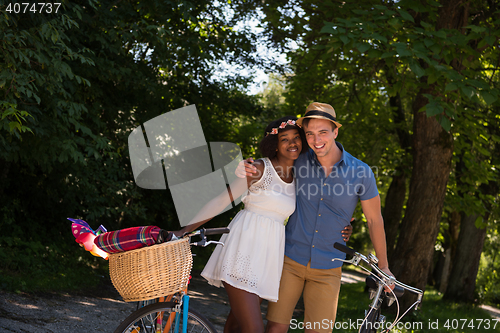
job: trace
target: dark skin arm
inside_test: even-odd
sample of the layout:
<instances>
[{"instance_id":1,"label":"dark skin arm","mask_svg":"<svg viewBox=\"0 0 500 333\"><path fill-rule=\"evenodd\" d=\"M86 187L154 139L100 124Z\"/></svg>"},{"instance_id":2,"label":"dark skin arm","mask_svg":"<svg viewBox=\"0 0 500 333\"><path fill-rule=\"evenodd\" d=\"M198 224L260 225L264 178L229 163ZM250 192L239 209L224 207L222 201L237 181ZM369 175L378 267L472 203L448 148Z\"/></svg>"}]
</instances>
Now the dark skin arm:
<instances>
[{"instance_id":1,"label":"dark skin arm","mask_svg":"<svg viewBox=\"0 0 500 333\"><path fill-rule=\"evenodd\" d=\"M209 202L202 208L198 215L194 217L192 221L188 225L181 229L173 232L175 236L180 237L198 228L209 221L230 203L227 199L227 193L225 192L220 195ZM254 183L261 179L264 169L264 162L260 160L253 162L256 172L246 177L246 183L241 177L233 182L230 187L226 188L229 194L230 201L233 201L240 196ZM200 219L200 216L203 216L203 212L211 211L210 218ZM232 187L235 192L235 197L231 190Z\"/></svg>"}]
</instances>

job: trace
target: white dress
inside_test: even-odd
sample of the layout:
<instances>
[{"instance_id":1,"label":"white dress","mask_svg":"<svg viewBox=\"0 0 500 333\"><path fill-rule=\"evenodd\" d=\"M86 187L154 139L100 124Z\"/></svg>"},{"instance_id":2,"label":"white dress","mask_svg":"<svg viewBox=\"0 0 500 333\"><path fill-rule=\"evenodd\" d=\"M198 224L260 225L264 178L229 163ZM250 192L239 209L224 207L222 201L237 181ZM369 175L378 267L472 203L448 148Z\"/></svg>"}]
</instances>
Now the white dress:
<instances>
[{"instance_id":1,"label":"white dress","mask_svg":"<svg viewBox=\"0 0 500 333\"><path fill-rule=\"evenodd\" d=\"M240 289L256 294L262 298L274 302L278 301L278 293L284 258L285 234L284 220L295 211L295 181L289 184L283 181L277 173L268 158L263 158L265 166L262 178L250 187L246 195L242 200L245 206L233 219L229 225L230 233L222 236L221 240L225 245L217 245L213 253L201 274L212 285L219 287L223 286L222 281Z\"/></svg>"}]
</instances>

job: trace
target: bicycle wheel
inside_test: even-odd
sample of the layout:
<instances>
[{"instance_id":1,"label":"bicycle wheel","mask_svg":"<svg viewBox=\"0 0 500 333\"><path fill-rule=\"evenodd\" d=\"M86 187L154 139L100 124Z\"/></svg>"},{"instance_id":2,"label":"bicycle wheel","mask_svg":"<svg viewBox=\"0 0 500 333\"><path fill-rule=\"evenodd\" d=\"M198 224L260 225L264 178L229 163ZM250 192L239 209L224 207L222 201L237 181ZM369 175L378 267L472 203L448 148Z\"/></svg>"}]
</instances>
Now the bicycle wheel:
<instances>
[{"instance_id":1,"label":"bicycle wheel","mask_svg":"<svg viewBox=\"0 0 500 333\"><path fill-rule=\"evenodd\" d=\"M359 333L376 333L379 328L381 328L380 317L380 309L376 309L378 310L372 310L369 314L369 315L363 323L362 327L360 328Z\"/></svg>"},{"instance_id":2,"label":"bicycle wheel","mask_svg":"<svg viewBox=\"0 0 500 333\"><path fill-rule=\"evenodd\" d=\"M123 321L113 333L155 333L159 332L164 333L174 333L174 327L169 319L175 305L175 303L169 302L160 302L146 306L134 312ZM217 331L209 321L195 310L189 309L188 315L187 332L202 333L217 333ZM184 327L182 312L175 315L180 315L180 327Z\"/></svg>"}]
</instances>

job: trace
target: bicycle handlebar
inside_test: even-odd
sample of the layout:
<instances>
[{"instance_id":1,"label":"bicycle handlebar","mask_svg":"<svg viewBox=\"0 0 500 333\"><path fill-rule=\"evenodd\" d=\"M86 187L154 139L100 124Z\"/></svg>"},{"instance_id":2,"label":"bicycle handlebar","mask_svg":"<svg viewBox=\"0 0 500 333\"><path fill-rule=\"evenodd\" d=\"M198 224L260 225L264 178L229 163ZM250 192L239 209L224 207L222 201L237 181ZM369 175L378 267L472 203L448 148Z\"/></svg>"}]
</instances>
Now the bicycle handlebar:
<instances>
[{"instance_id":1,"label":"bicycle handlebar","mask_svg":"<svg viewBox=\"0 0 500 333\"><path fill-rule=\"evenodd\" d=\"M377 289L378 285L377 283L377 279L372 275L370 275L366 277L365 282L368 287L372 289ZM404 295L405 289L399 286L400 285L395 285L393 291L396 297L400 298L400 297Z\"/></svg>"},{"instance_id":2,"label":"bicycle handlebar","mask_svg":"<svg viewBox=\"0 0 500 333\"><path fill-rule=\"evenodd\" d=\"M378 261L374 255L369 258L351 248L344 245L340 243L335 243L334 248L353 257L351 260L333 259L334 260L338 260L358 266L361 260L371 267L385 282L389 285L393 283L398 286L413 293L418 295L418 299L417 302L420 303L422 299L423 295L423 291L421 290L405 284L397 280L392 276L390 276L381 270L376 264Z\"/></svg>"},{"instance_id":3,"label":"bicycle handlebar","mask_svg":"<svg viewBox=\"0 0 500 333\"><path fill-rule=\"evenodd\" d=\"M217 241L207 241L206 235L226 234L230 232L230 228L211 228L207 229L203 228L197 230L190 233L186 233L183 237L187 237L200 236L201 240L197 242L193 242L189 244L193 246L198 246L205 247L211 244L218 244L225 245L221 242Z\"/></svg>"},{"instance_id":4,"label":"bicycle handlebar","mask_svg":"<svg viewBox=\"0 0 500 333\"><path fill-rule=\"evenodd\" d=\"M340 251L350 255L353 256L357 253L356 252L355 250L340 243L336 243L338 242L334 243L334 248Z\"/></svg>"},{"instance_id":5,"label":"bicycle handlebar","mask_svg":"<svg viewBox=\"0 0 500 333\"><path fill-rule=\"evenodd\" d=\"M205 231L205 235L225 234L229 233L230 229L228 228L224 228L225 227L221 228L216 228L204 229Z\"/></svg>"}]
</instances>

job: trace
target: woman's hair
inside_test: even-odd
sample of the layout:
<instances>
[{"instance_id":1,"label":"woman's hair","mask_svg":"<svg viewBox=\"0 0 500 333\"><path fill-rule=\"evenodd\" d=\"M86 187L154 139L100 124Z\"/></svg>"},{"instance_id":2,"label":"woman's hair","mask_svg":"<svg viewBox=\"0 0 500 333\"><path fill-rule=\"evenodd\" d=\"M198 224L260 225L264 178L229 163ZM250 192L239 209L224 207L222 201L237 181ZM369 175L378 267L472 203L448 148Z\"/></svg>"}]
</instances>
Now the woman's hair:
<instances>
[{"instance_id":1,"label":"woman's hair","mask_svg":"<svg viewBox=\"0 0 500 333\"><path fill-rule=\"evenodd\" d=\"M287 124L283 129L279 128L280 124L285 123L288 121L295 121L298 119L293 116L286 116L271 122L266 128L264 134L264 138L260 141L259 149L263 157L267 157L271 159L275 157L277 153L278 141L278 134L269 134L273 128L277 128L279 133L291 129L297 129L299 133L302 143L302 149L301 153L307 152L308 145L303 130L299 126Z\"/></svg>"}]
</instances>

